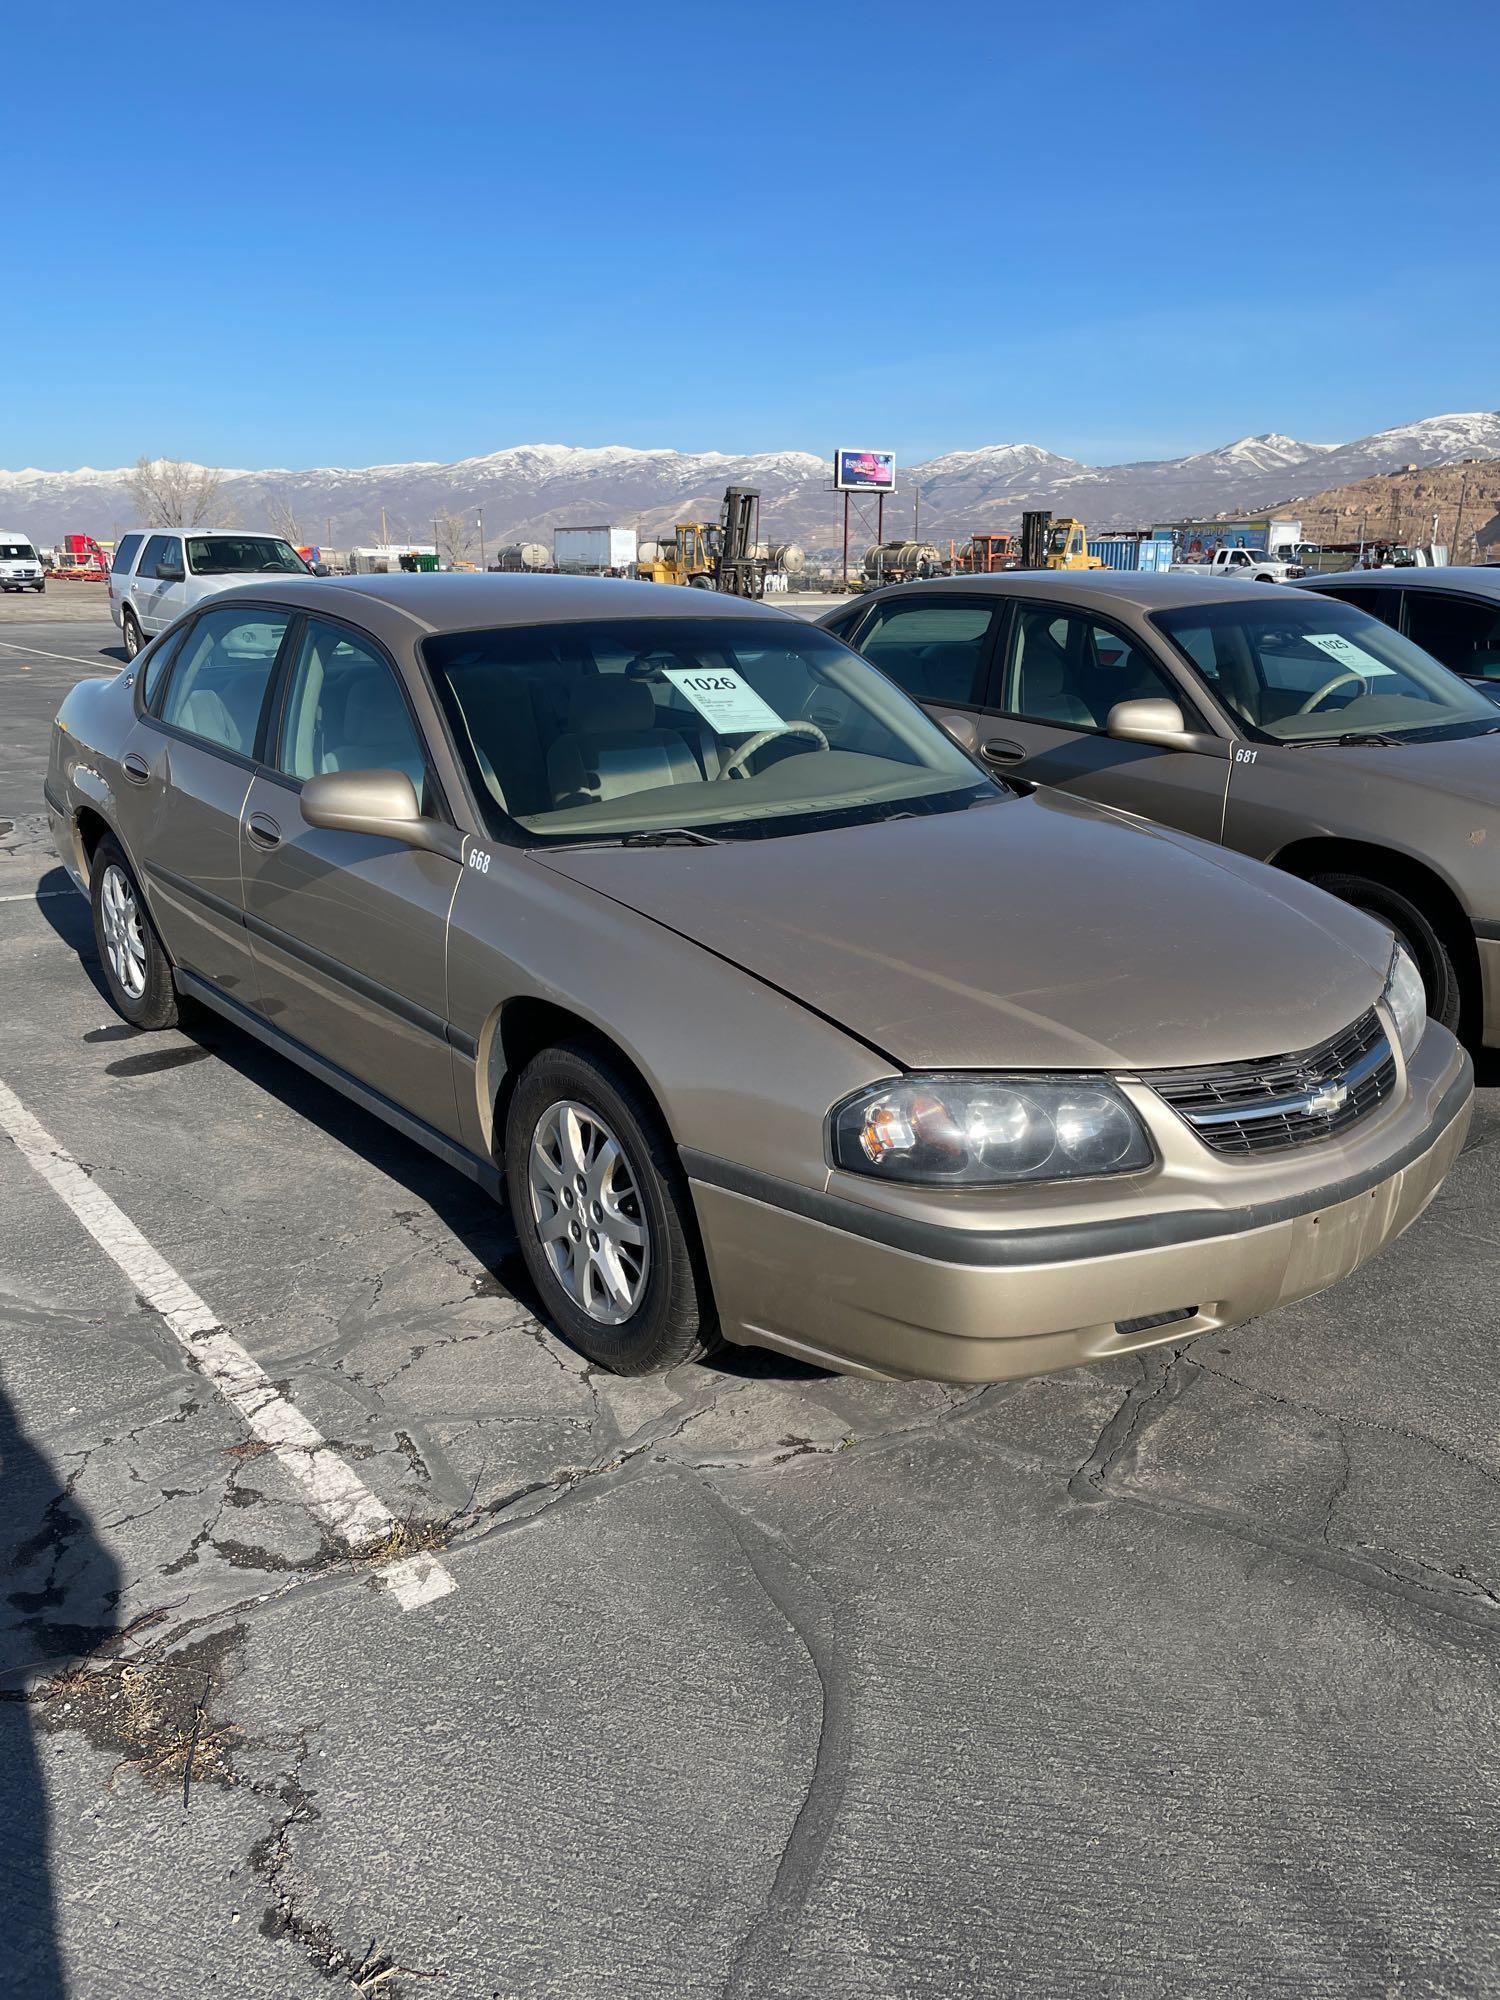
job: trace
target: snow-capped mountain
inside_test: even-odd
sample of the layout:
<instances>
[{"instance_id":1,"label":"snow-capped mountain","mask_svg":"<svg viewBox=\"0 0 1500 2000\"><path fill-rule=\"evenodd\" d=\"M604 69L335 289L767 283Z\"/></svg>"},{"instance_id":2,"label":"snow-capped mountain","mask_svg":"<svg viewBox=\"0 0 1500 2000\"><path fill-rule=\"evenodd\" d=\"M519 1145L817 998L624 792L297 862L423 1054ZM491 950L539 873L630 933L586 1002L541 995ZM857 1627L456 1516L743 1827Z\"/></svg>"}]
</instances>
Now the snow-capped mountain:
<instances>
[{"instance_id":1,"label":"snow-capped mountain","mask_svg":"<svg viewBox=\"0 0 1500 2000\"><path fill-rule=\"evenodd\" d=\"M430 541L434 516L448 510L471 518L482 510L487 550L514 539L549 539L554 526L614 522L657 533L678 519L713 517L729 483L760 487L765 538L832 549L841 535L842 501L832 492L828 456L796 451L742 455L617 446L530 444L450 462L427 461L356 468L236 470L224 473L217 516L240 525L293 526L301 539L343 548L378 536L382 510L392 536ZM1026 442L949 453L901 470L899 495L885 507L887 536L910 534L914 490L920 489L922 538L943 542L978 528L1014 528L1026 506L1080 515L1092 529L1144 526L1184 516L1266 507L1374 473L1500 455L1500 411L1434 416L1340 445L1306 443L1270 432L1185 457L1094 467ZM0 471L0 521L48 544L68 530L113 537L135 522L125 469L52 471Z\"/></svg>"}]
</instances>

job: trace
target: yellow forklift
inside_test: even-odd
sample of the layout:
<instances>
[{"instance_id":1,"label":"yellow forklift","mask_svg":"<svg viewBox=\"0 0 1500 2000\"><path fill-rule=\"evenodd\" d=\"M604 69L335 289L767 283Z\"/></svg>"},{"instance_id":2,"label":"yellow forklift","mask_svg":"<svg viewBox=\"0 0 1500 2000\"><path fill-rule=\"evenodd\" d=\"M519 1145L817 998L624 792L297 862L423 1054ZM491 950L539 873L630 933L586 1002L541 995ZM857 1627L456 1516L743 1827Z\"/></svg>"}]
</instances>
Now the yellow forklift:
<instances>
[{"instance_id":1,"label":"yellow forklift","mask_svg":"<svg viewBox=\"0 0 1500 2000\"><path fill-rule=\"evenodd\" d=\"M691 586L754 599L763 598L769 559L756 553L759 536L759 489L727 488L718 524L693 521L676 523L674 543L659 545L658 555L637 565L639 578L658 583Z\"/></svg>"},{"instance_id":2,"label":"yellow forklift","mask_svg":"<svg viewBox=\"0 0 1500 2000\"><path fill-rule=\"evenodd\" d=\"M1089 555L1087 547L1087 532L1084 523L1075 517L1054 517L1048 510L1024 512L1022 523L1022 569L1091 570L1105 568L1102 559Z\"/></svg>"}]
</instances>

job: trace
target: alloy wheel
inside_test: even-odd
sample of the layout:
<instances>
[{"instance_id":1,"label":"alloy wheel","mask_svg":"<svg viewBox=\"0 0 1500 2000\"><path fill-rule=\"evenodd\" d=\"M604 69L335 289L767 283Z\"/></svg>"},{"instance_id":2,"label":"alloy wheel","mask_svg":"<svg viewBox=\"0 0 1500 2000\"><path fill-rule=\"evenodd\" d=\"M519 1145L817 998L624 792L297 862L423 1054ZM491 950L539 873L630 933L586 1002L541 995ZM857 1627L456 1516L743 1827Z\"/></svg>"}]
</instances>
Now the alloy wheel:
<instances>
[{"instance_id":1,"label":"alloy wheel","mask_svg":"<svg viewBox=\"0 0 1500 2000\"><path fill-rule=\"evenodd\" d=\"M121 989L133 1001L140 1000L146 989L146 950L141 915L133 883L121 867L112 863L105 870L100 889L101 925L111 968Z\"/></svg>"},{"instance_id":2,"label":"alloy wheel","mask_svg":"<svg viewBox=\"0 0 1500 2000\"><path fill-rule=\"evenodd\" d=\"M545 1110L534 1126L527 1167L532 1216L552 1273L567 1294L590 1318L603 1325L620 1325L642 1304L650 1271L650 1241L645 1212L632 1166L620 1142L597 1112L580 1102L562 1099Z\"/></svg>"}]
</instances>

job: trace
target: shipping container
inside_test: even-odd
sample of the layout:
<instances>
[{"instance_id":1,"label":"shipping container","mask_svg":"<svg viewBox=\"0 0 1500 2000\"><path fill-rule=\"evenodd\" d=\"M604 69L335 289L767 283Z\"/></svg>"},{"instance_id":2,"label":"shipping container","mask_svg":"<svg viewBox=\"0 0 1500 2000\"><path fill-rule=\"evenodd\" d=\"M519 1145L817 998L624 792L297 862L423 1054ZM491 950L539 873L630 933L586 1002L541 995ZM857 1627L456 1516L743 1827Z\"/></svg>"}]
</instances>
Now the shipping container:
<instances>
[{"instance_id":1,"label":"shipping container","mask_svg":"<svg viewBox=\"0 0 1500 2000\"><path fill-rule=\"evenodd\" d=\"M606 526L555 528L553 540L554 563L559 572L569 574L624 574L633 569L637 561L637 534L635 529Z\"/></svg>"},{"instance_id":2,"label":"shipping container","mask_svg":"<svg viewBox=\"0 0 1500 2000\"><path fill-rule=\"evenodd\" d=\"M1088 554L1102 562L1106 568L1123 571L1133 571L1140 567L1139 551L1143 545L1135 538L1105 538L1089 538L1087 545Z\"/></svg>"}]
</instances>

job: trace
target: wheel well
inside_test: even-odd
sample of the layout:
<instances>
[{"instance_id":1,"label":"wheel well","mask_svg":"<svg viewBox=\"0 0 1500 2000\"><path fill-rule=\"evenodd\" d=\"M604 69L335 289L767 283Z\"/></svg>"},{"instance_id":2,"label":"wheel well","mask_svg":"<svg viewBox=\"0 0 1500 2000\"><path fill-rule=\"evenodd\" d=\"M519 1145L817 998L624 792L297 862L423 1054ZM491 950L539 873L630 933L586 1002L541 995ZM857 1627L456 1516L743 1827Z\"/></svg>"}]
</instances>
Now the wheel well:
<instances>
[{"instance_id":1,"label":"wheel well","mask_svg":"<svg viewBox=\"0 0 1500 2000\"><path fill-rule=\"evenodd\" d=\"M503 1004L496 1033L504 1066L494 1103L493 1148L498 1158L502 1147L505 1122L516 1078L535 1054L562 1042L588 1042L605 1054L615 1066L627 1072L661 1115L661 1107L651 1083L623 1049L597 1026L565 1007L532 996L519 996Z\"/></svg>"},{"instance_id":2,"label":"wheel well","mask_svg":"<svg viewBox=\"0 0 1500 2000\"><path fill-rule=\"evenodd\" d=\"M85 806L77 814L78 839L87 874L100 841L110 830L107 823L100 814Z\"/></svg>"},{"instance_id":3,"label":"wheel well","mask_svg":"<svg viewBox=\"0 0 1500 2000\"><path fill-rule=\"evenodd\" d=\"M1443 940L1458 973L1465 1024L1477 1019L1482 1000L1479 963L1472 924L1453 890L1436 872L1410 857L1370 844L1343 839L1319 838L1293 842L1273 858L1276 865L1305 880L1333 872L1358 874L1403 894L1423 911Z\"/></svg>"}]
</instances>

